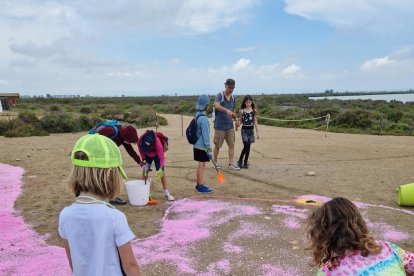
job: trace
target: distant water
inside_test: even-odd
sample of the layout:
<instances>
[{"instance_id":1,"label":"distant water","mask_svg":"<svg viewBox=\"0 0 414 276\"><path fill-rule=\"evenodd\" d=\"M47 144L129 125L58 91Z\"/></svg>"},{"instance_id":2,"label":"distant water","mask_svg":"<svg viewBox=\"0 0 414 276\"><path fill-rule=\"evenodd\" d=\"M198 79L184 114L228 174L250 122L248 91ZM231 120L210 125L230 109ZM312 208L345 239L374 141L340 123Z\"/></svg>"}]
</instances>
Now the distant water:
<instances>
[{"instance_id":1,"label":"distant water","mask_svg":"<svg viewBox=\"0 0 414 276\"><path fill-rule=\"evenodd\" d=\"M395 100L400 101L405 103L408 102L414 102L414 94L377 94L375 95L365 95L345 96L337 96L317 97L309 97L309 99L319 100L324 99L329 99L350 100L355 100L360 99L364 100L368 99L375 100L384 100L390 102L391 100Z\"/></svg>"}]
</instances>

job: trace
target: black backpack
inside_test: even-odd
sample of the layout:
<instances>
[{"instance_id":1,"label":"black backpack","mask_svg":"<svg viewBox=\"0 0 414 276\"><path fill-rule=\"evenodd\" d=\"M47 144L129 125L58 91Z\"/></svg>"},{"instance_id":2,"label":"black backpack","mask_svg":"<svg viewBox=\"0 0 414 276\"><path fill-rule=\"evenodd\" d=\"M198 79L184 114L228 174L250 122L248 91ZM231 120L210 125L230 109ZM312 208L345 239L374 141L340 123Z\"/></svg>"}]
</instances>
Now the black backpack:
<instances>
[{"instance_id":1,"label":"black backpack","mask_svg":"<svg viewBox=\"0 0 414 276\"><path fill-rule=\"evenodd\" d=\"M204 114L200 114L193 118L186 130L186 136L189 143L194 145L197 142L198 138L196 133L197 129L197 119L201 116L205 116Z\"/></svg>"}]
</instances>

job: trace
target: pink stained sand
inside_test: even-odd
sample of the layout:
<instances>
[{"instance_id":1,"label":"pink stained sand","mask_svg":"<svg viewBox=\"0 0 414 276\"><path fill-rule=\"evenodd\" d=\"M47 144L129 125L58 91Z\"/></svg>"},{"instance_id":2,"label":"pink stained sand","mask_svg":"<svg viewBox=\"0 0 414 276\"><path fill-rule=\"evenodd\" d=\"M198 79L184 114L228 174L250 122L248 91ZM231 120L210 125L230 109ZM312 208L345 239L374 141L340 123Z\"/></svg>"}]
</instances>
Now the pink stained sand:
<instances>
[{"instance_id":1,"label":"pink stained sand","mask_svg":"<svg viewBox=\"0 0 414 276\"><path fill-rule=\"evenodd\" d=\"M396 241L407 240L410 236L410 235L404 232L399 231L395 230L388 230L383 233L383 237L385 240Z\"/></svg>"},{"instance_id":2,"label":"pink stained sand","mask_svg":"<svg viewBox=\"0 0 414 276\"><path fill-rule=\"evenodd\" d=\"M176 201L167 211L161 222L161 228L159 233L146 239L133 241L133 250L141 265L150 265L157 262L166 262L175 266L179 274L191 274L200 273L197 269L196 256L192 253L198 242L207 241L211 236L212 229L224 225L230 220L237 217L251 216L263 214L261 209L256 207L213 200L197 200L184 199ZM219 259L218 264L222 264ZM213 268L216 270L217 266Z\"/></svg>"},{"instance_id":3,"label":"pink stained sand","mask_svg":"<svg viewBox=\"0 0 414 276\"><path fill-rule=\"evenodd\" d=\"M223 249L224 251L230 253L238 254L243 252L244 251L241 247L231 244L233 243L226 242L225 244L224 242Z\"/></svg>"},{"instance_id":4,"label":"pink stained sand","mask_svg":"<svg viewBox=\"0 0 414 276\"><path fill-rule=\"evenodd\" d=\"M273 205L272 208L274 212L284 214L294 217L296 217L302 219L306 219L307 217L307 209L300 209L293 206L283 205Z\"/></svg>"},{"instance_id":5,"label":"pink stained sand","mask_svg":"<svg viewBox=\"0 0 414 276\"><path fill-rule=\"evenodd\" d=\"M250 239L254 238L254 239L258 240L270 237L274 237L277 236L276 230L272 228L267 227L263 224L259 224L255 223L242 221L238 229L230 234L229 236L229 240L232 241L237 240L241 238L246 238Z\"/></svg>"},{"instance_id":6,"label":"pink stained sand","mask_svg":"<svg viewBox=\"0 0 414 276\"><path fill-rule=\"evenodd\" d=\"M366 223L369 229L375 234L377 234L375 236L382 240L388 241L395 242L403 240L407 240L411 238L411 235L405 232L397 230L394 226L384 222L373 222L370 220L365 218Z\"/></svg>"},{"instance_id":7,"label":"pink stained sand","mask_svg":"<svg viewBox=\"0 0 414 276\"><path fill-rule=\"evenodd\" d=\"M286 227L287 227L291 229L297 229L301 227L301 222L299 221L295 218L285 218L283 221Z\"/></svg>"},{"instance_id":8,"label":"pink stained sand","mask_svg":"<svg viewBox=\"0 0 414 276\"><path fill-rule=\"evenodd\" d=\"M10 166L11 165L0 164L0 200L2 203L0 206L0 229L1 229L0 242L0 275L71 275L69 264L64 249L60 247L48 245L43 237L39 235L29 226L25 224L23 217L16 212L13 207L16 200L21 191L21 179L24 172L22 168Z\"/></svg>"},{"instance_id":9,"label":"pink stained sand","mask_svg":"<svg viewBox=\"0 0 414 276\"><path fill-rule=\"evenodd\" d=\"M262 274L260 275L269 276L281 275L286 276L294 276L301 275L299 272L292 268L283 268L277 265L268 264L264 264L263 266L262 264Z\"/></svg>"},{"instance_id":10,"label":"pink stained sand","mask_svg":"<svg viewBox=\"0 0 414 276\"><path fill-rule=\"evenodd\" d=\"M206 273L201 273L198 275L202 276L206 276L225 275L230 275L231 271L231 264L229 260L228 259L224 259L213 263L210 263L207 268L208 272Z\"/></svg>"}]
</instances>

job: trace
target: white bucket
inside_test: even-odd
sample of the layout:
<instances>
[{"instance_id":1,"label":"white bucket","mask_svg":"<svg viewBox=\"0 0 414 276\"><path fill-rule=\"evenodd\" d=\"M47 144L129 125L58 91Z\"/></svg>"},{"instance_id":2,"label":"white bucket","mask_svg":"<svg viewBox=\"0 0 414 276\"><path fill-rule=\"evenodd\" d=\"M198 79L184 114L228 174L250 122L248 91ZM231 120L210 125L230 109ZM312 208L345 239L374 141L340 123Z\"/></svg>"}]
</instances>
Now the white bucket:
<instances>
[{"instance_id":1,"label":"white bucket","mask_svg":"<svg viewBox=\"0 0 414 276\"><path fill-rule=\"evenodd\" d=\"M147 179L146 183L146 185L144 180L130 180L126 182L125 183L130 204L136 206L142 206L147 205L149 199L151 179Z\"/></svg>"}]
</instances>

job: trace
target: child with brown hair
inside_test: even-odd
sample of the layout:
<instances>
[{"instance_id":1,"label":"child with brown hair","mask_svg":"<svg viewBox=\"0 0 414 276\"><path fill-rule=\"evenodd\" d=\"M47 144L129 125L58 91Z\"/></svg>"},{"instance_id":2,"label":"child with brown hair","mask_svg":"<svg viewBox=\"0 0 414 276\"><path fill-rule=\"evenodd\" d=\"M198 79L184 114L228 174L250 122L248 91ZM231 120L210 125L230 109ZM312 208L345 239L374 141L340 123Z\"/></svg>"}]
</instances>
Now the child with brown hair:
<instances>
[{"instance_id":1,"label":"child with brown hair","mask_svg":"<svg viewBox=\"0 0 414 276\"><path fill-rule=\"evenodd\" d=\"M248 162L250 151L251 144L255 142L254 128L256 131L257 139L259 139L259 133L257 119L257 111L255 105L251 96L250 95L246 95L243 100L241 105L240 116L239 120L236 124L236 126L242 126L241 131L241 135L244 147L237 163L240 168L248 169L249 165Z\"/></svg>"},{"instance_id":2,"label":"child with brown hair","mask_svg":"<svg viewBox=\"0 0 414 276\"><path fill-rule=\"evenodd\" d=\"M377 241L370 235L365 222L356 206L350 200L341 197L337 197L325 203L311 214L308 219L308 236L311 243L307 249L312 251L313 259L313 266L321 267L316 275L414 275L414 254L405 251L393 243L382 241Z\"/></svg>"},{"instance_id":3,"label":"child with brown hair","mask_svg":"<svg viewBox=\"0 0 414 276\"><path fill-rule=\"evenodd\" d=\"M130 243L135 237L130 229L125 215L110 204L108 200L119 194L122 189L122 182L121 175L127 178L122 168L122 159L118 146L110 139L100 134L89 134L80 138L76 143L71 154L71 159L74 166L69 181L69 186L76 198L75 202L61 211L59 219L59 233L62 238L69 263L74 275L124 275L141 275L140 270Z\"/></svg>"}]
</instances>

